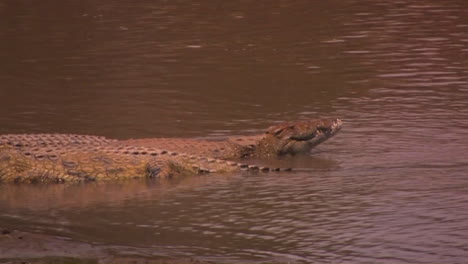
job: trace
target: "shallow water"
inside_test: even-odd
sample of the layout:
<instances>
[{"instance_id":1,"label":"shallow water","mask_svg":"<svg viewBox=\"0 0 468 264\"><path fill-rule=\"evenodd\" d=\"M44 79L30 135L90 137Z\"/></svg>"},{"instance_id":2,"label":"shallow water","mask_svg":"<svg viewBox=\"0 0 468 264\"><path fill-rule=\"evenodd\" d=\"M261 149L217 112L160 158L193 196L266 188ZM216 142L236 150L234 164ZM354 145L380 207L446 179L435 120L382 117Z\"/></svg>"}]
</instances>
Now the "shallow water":
<instances>
[{"instance_id":1,"label":"shallow water","mask_svg":"<svg viewBox=\"0 0 468 264\"><path fill-rule=\"evenodd\" d=\"M291 173L212 175L180 179L168 182L138 181L103 184L36 186L0 185L0 227L60 236L95 246L93 253L79 251L71 256L105 259L109 255L154 259L162 257L186 258L223 263L291 262L463 263L467 257L468 145L468 14L464 1L426 1L422 3L407 1L281 1L262 3L256 1L204 2L193 1L87 2L51 1L38 5L30 1L0 1L0 40L0 89L2 104L0 111L0 133L53 132L95 134L118 138L141 137L218 137L258 132L276 122L321 117L340 117L345 123L339 135L313 150L310 156L288 157L275 163L301 169ZM24 257L44 256L36 252L19 252ZM1 260L17 254L2 251Z\"/></svg>"}]
</instances>

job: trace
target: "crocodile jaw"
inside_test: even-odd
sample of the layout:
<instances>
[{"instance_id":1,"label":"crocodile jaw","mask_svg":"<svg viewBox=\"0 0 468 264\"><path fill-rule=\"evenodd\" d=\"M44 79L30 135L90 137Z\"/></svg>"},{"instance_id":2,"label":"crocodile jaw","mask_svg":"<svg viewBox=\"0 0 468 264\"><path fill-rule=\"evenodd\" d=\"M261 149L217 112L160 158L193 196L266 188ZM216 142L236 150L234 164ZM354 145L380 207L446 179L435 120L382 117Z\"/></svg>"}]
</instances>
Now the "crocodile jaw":
<instances>
[{"instance_id":1,"label":"crocodile jaw","mask_svg":"<svg viewBox=\"0 0 468 264\"><path fill-rule=\"evenodd\" d=\"M332 137L341 130L343 122L339 119L322 119L318 120L314 120L282 124L268 128L262 143L264 150L261 152L269 152L276 155L285 155L289 154L293 155L301 153L307 153L314 147Z\"/></svg>"},{"instance_id":2,"label":"crocodile jaw","mask_svg":"<svg viewBox=\"0 0 468 264\"><path fill-rule=\"evenodd\" d=\"M342 122L339 118L331 122L326 122L324 126L323 124L317 126L317 130L308 138L298 139L291 137L288 143L290 150L288 151L292 154L304 152L307 152L314 147L332 137L340 131L342 127Z\"/></svg>"}]
</instances>

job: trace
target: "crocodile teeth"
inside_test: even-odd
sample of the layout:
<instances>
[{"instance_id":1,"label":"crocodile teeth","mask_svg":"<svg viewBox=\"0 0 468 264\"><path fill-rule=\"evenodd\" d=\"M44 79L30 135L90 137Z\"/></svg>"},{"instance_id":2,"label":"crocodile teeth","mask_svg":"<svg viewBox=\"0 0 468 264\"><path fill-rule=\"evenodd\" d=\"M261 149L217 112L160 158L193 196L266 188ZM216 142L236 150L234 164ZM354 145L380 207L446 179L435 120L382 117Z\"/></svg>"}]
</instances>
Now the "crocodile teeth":
<instances>
[{"instance_id":1,"label":"crocodile teeth","mask_svg":"<svg viewBox=\"0 0 468 264\"><path fill-rule=\"evenodd\" d=\"M249 165L248 168L250 170L257 170L260 168L258 166L254 165Z\"/></svg>"},{"instance_id":2,"label":"crocodile teeth","mask_svg":"<svg viewBox=\"0 0 468 264\"><path fill-rule=\"evenodd\" d=\"M198 172L199 170L199 173L205 174L203 173L208 173L211 171L209 169L203 168L199 168Z\"/></svg>"}]
</instances>

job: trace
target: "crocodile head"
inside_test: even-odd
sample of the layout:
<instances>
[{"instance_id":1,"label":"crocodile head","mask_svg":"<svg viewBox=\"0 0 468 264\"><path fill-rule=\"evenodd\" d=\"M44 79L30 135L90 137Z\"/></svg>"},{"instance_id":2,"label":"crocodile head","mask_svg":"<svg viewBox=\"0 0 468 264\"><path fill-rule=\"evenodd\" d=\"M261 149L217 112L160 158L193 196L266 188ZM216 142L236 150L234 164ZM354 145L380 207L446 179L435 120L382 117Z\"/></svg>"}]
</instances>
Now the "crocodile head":
<instances>
[{"instance_id":1,"label":"crocodile head","mask_svg":"<svg viewBox=\"0 0 468 264\"><path fill-rule=\"evenodd\" d=\"M262 143L264 150L262 151L277 155L284 155L289 154L294 155L300 153L307 153L314 147L335 135L342 128L342 121L339 119L321 119L315 120L294 122L290 122L272 126L268 128L263 138Z\"/></svg>"}]
</instances>

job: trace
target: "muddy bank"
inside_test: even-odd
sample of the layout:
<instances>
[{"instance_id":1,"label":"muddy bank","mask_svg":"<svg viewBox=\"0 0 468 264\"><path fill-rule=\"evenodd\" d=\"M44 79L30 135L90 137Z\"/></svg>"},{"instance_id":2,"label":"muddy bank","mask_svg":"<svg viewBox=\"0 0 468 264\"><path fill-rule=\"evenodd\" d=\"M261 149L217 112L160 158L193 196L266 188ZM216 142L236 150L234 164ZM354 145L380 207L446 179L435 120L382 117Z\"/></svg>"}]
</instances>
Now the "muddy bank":
<instances>
[{"instance_id":1,"label":"muddy bank","mask_svg":"<svg viewBox=\"0 0 468 264\"><path fill-rule=\"evenodd\" d=\"M213 263L211 262L204 262L191 258L174 259L162 257L148 258L136 256L124 256L104 245L97 245L75 241L65 237L40 234L8 229L4 228L0 228L0 263L5 264L64 264L68 263L79 264L94 264L121 263L144 264L183 264L187 263L194 264ZM123 247L121 251L126 251Z\"/></svg>"}]
</instances>

